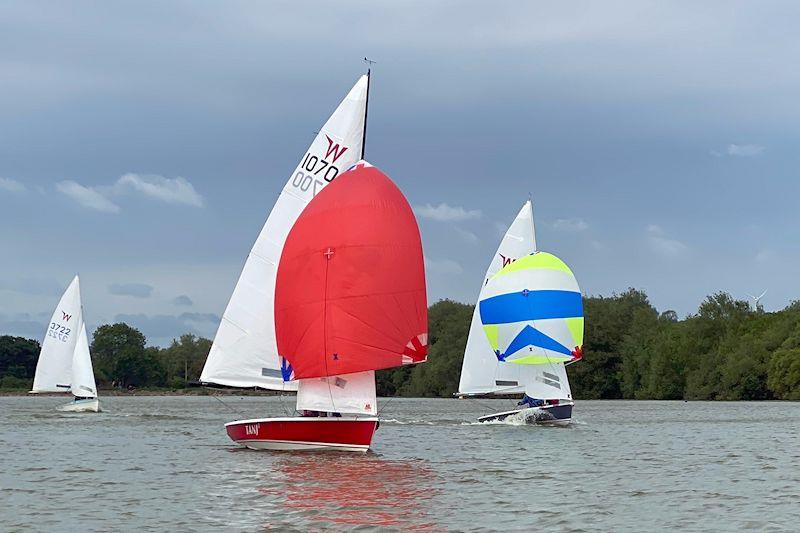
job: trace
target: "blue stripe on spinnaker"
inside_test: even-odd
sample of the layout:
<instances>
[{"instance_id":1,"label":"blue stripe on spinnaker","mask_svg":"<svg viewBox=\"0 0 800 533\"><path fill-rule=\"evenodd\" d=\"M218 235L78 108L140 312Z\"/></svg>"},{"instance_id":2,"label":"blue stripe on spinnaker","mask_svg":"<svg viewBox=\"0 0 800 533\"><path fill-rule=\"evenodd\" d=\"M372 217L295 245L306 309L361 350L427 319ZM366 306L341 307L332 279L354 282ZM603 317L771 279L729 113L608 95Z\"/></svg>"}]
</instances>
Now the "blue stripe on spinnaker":
<instances>
[{"instance_id":1,"label":"blue stripe on spinnaker","mask_svg":"<svg viewBox=\"0 0 800 533\"><path fill-rule=\"evenodd\" d=\"M498 355L498 359L502 361L524 348L528 346L538 347L564 354L569 356L573 352L554 339L528 325L526 325L507 347L504 353Z\"/></svg>"},{"instance_id":2,"label":"blue stripe on spinnaker","mask_svg":"<svg viewBox=\"0 0 800 533\"><path fill-rule=\"evenodd\" d=\"M481 321L483 325L501 324L535 320L578 317L582 317L582 297L579 292L555 290L527 291L516 292L495 296L481 301L479 305Z\"/></svg>"}]
</instances>

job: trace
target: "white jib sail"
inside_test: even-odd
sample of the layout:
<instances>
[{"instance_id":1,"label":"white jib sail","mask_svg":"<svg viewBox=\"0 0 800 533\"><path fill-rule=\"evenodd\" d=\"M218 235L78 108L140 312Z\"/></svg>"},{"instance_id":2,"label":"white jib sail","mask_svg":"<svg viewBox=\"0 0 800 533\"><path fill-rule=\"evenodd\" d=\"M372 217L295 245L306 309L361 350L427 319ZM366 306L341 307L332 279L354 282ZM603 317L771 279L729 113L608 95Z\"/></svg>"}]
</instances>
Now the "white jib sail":
<instances>
[{"instance_id":1,"label":"white jib sail","mask_svg":"<svg viewBox=\"0 0 800 533\"><path fill-rule=\"evenodd\" d=\"M297 390L297 383L283 381L274 330L274 295L277 266L288 233L305 206L327 183L361 159L368 81L367 76L362 76L323 126L285 185L248 257L224 314L200 378L202 382L239 387L258 387L276 390Z\"/></svg>"},{"instance_id":2,"label":"white jib sail","mask_svg":"<svg viewBox=\"0 0 800 533\"><path fill-rule=\"evenodd\" d=\"M529 365L512 364L499 362L488 342L482 327L478 306L476 305L472 320L465 351L459 386L459 394L512 394L526 392L525 384L533 382L537 370ZM503 238L497 251L488 268L481 291L489 279L507 264L536 251L535 232L533 218L532 205L529 201L524 204Z\"/></svg>"},{"instance_id":3,"label":"white jib sail","mask_svg":"<svg viewBox=\"0 0 800 533\"><path fill-rule=\"evenodd\" d=\"M88 339L85 326L85 322L80 326L80 331L73 357L72 364L71 393L76 397L93 398L97 397L97 391L90 354Z\"/></svg>"},{"instance_id":4,"label":"white jib sail","mask_svg":"<svg viewBox=\"0 0 800 533\"><path fill-rule=\"evenodd\" d=\"M366 371L338 376L304 379L300 380L297 398L297 407L298 411L307 410L352 414L377 415L376 385L374 371Z\"/></svg>"},{"instance_id":5,"label":"white jib sail","mask_svg":"<svg viewBox=\"0 0 800 533\"><path fill-rule=\"evenodd\" d=\"M510 366L524 366L529 367L532 372L533 376L526 378L525 388L524 392L529 396L533 398L544 399L572 399L571 392L564 363L554 361L553 363L542 365L514 365L507 363Z\"/></svg>"},{"instance_id":6,"label":"white jib sail","mask_svg":"<svg viewBox=\"0 0 800 533\"><path fill-rule=\"evenodd\" d=\"M50 320L41 348L31 392L68 392L71 388L73 356L80 331L83 326L80 293L80 281L76 275L59 302Z\"/></svg>"}]
</instances>

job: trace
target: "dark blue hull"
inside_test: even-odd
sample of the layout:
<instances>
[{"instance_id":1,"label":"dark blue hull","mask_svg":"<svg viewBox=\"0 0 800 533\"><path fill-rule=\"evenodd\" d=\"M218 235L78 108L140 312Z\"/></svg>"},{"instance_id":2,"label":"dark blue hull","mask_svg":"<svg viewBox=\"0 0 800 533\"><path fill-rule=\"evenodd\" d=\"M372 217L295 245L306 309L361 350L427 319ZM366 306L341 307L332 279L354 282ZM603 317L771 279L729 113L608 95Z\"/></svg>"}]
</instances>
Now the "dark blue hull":
<instances>
[{"instance_id":1,"label":"dark blue hull","mask_svg":"<svg viewBox=\"0 0 800 533\"><path fill-rule=\"evenodd\" d=\"M557 405L551 405L534 408L527 408L492 414L479 418L478 422L501 422L513 416L515 420L524 417L525 424L556 425L567 425L571 420L573 403L564 403Z\"/></svg>"}]
</instances>

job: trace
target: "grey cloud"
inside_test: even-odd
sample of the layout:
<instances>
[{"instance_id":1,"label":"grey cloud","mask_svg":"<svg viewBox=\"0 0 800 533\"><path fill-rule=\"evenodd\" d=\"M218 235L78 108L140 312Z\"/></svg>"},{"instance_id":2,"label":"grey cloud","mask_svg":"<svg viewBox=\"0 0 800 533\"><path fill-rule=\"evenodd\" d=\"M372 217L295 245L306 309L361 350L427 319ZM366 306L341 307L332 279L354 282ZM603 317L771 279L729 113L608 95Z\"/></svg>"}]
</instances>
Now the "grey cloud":
<instances>
[{"instance_id":1,"label":"grey cloud","mask_svg":"<svg viewBox=\"0 0 800 533\"><path fill-rule=\"evenodd\" d=\"M16 193L25 192L26 190L25 185L18 181L8 178L0 177L0 189L9 192Z\"/></svg>"},{"instance_id":2,"label":"grey cloud","mask_svg":"<svg viewBox=\"0 0 800 533\"><path fill-rule=\"evenodd\" d=\"M570 218L568 219L558 219L554 221L552 225L554 229L569 232L579 232L584 231L590 227L583 219L579 218Z\"/></svg>"},{"instance_id":3,"label":"grey cloud","mask_svg":"<svg viewBox=\"0 0 800 533\"><path fill-rule=\"evenodd\" d=\"M136 191L146 196L166 203L190 205L196 207L204 207L204 200L191 183L182 177L168 178L158 175L144 175L132 173L128 173L119 178L114 187L117 194L123 193L128 190Z\"/></svg>"},{"instance_id":4,"label":"grey cloud","mask_svg":"<svg viewBox=\"0 0 800 533\"><path fill-rule=\"evenodd\" d=\"M184 313L178 316L163 314L152 315L138 314L119 314L115 316L115 321L124 322L140 330L147 338L149 344L166 345L172 340L184 334L192 334L205 337L212 337L220 318L215 315L198 313Z\"/></svg>"},{"instance_id":5,"label":"grey cloud","mask_svg":"<svg viewBox=\"0 0 800 533\"><path fill-rule=\"evenodd\" d=\"M427 272L435 274L447 275L456 274L460 274L464 272L463 267L457 262L451 259L430 259L426 257L424 261Z\"/></svg>"},{"instance_id":6,"label":"grey cloud","mask_svg":"<svg viewBox=\"0 0 800 533\"><path fill-rule=\"evenodd\" d=\"M66 288L54 280L50 279L31 278L27 278L7 279L0 279L0 290L10 291L35 296L60 296Z\"/></svg>"},{"instance_id":7,"label":"grey cloud","mask_svg":"<svg viewBox=\"0 0 800 533\"><path fill-rule=\"evenodd\" d=\"M94 188L84 186L72 180L66 180L56 183L56 189L63 194L82 206L89 209L107 213L119 213L120 207L107 198Z\"/></svg>"},{"instance_id":8,"label":"grey cloud","mask_svg":"<svg viewBox=\"0 0 800 533\"><path fill-rule=\"evenodd\" d=\"M727 149L727 154L732 156L743 157L755 157L763 154L765 150L765 147L753 144L730 144Z\"/></svg>"},{"instance_id":9,"label":"grey cloud","mask_svg":"<svg viewBox=\"0 0 800 533\"><path fill-rule=\"evenodd\" d=\"M172 303L177 306L186 306L188 307L193 306L193 301L189 296L185 295L179 295L172 300Z\"/></svg>"},{"instance_id":10,"label":"grey cloud","mask_svg":"<svg viewBox=\"0 0 800 533\"><path fill-rule=\"evenodd\" d=\"M426 204L422 206L417 206L413 209L420 217L441 222L456 222L481 218L482 214L480 210L470 210L460 206L451 206L443 202L436 206L430 204Z\"/></svg>"},{"instance_id":11,"label":"grey cloud","mask_svg":"<svg viewBox=\"0 0 800 533\"><path fill-rule=\"evenodd\" d=\"M114 283L108 286L108 290L110 294L122 296L130 296L138 298L147 298L151 296L154 289L151 285L140 283Z\"/></svg>"},{"instance_id":12,"label":"grey cloud","mask_svg":"<svg viewBox=\"0 0 800 533\"><path fill-rule=\"evenodd\" d=\"M18 314L11 316L0 313L0 335L8 335L24 337L37 340L41 340L44 334L47 324L46 319L39 319L39 320L27 313Z\"/></svg>"},{"instance_id":13,"label":"grey cloud","mask_svg":"<svg viewBox=\"0 0 800 533\"><path fill-rule=\"evenodd\" d=\"M685 244L675 239L670 238L666 236L664 231L660 226L651 224L647 226L646 231L647 240L652 250L661 255L666 256L675 256L684 252L688 248Z\"/></svg>"}]
</instances>

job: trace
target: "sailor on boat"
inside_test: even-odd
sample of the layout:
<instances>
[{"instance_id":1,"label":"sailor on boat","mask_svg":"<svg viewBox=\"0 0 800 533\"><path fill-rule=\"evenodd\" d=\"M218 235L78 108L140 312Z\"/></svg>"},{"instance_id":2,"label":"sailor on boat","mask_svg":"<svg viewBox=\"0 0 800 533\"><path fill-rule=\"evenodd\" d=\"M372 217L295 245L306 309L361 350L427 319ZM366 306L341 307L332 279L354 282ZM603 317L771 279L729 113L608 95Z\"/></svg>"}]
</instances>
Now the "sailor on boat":
<instances>
[{"instance_id":1,"label":"sailor on boat","mask_svg":"<svg viewBox=\"0 0 800 533\"><path fill-rule=\"evenodd\" d=\"M540 407L545 405L545 400L530 397L526 394L524 394L522 400L516 405L523 406L527 406L531 408Z\"/></svg>"}]
</instances>

